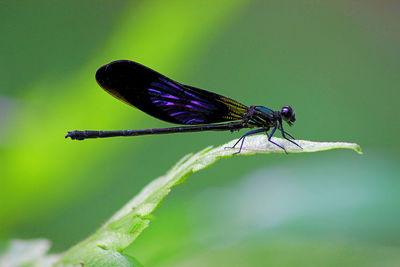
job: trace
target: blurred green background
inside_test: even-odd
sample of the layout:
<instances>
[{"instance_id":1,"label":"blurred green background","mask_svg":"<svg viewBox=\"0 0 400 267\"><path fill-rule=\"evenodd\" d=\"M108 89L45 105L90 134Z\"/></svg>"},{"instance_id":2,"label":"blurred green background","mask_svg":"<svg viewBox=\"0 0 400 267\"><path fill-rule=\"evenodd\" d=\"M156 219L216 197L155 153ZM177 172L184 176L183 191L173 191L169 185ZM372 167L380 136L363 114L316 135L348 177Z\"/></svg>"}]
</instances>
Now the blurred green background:
<instances>
[{"instance_id":1,"label":"blurred green background","mask_svg":"<svg viewBox=\"0 0 400 267\"><path fill-rule=\"evenodd\" d=\"M397 1L248 1L244 0L198 1L160 0L138 1L0 1L0 240L3 247L10 238L47 238L53 241L52 252L61 252L88 236L151 180L163 174L184 155L240 137L240 133L199 133L75 142L63 138L68 130L85 130L140 129L170 126L124 104L105 93L95 82L94 74L98 67L113 60L128 59L140 62L178 81L225 95L248 105L263 105L276 109L288 104L294 107L298 120L289 131L299 139L322 141L349 141L361 144L365 155L344 151L290 155L262 155L225 160L193 176L173 191L156 211L154 220L129 249L129 253L148 266L398 266L400 262L400 237L399 124L398 105L400 82L400 7Z\"/></svg>"}]
</instances>

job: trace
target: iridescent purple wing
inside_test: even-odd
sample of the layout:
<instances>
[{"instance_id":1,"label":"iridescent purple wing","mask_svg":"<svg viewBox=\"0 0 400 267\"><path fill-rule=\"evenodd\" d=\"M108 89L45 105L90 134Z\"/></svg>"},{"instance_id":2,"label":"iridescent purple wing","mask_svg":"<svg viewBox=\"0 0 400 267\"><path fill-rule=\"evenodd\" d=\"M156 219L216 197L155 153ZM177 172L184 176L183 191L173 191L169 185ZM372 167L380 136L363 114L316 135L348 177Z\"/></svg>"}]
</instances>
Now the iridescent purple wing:
<instances>
[{"instance_id":1,"label":"iridescent purple wing","mask_svg":"<svg viewBox=\"0 0 400 267\"><path fill-rule=\"evenodd\" d=\"M247 107L233 100L214 93L197 88L180 84L140 64L131 61L121 60L112 62L100 68L96 73L96 79L100 86L112 95L125 102L159 119L173 123L189 125L203 124L223 122L237 120L241 120L243 115L247 112Z\"/></svg>"}]
</instances>

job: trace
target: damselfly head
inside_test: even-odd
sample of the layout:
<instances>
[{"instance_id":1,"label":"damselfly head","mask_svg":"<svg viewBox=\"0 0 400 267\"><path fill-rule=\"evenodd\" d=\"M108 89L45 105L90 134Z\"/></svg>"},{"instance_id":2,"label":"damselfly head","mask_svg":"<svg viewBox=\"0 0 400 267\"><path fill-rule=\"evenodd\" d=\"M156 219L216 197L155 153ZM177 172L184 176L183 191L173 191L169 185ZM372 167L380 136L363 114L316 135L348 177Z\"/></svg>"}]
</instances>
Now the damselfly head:
<instances>
[{"instance_id":1,"label":"damselfly head","mask_svg":"<svg viewBox=\"0 0 400 267\"><path fill-rule=\"evenodd\" d=\"M283 106L281 110L281 115L284 121L285 120L290 126L296 121L295 114L295 113L293 109L289 106Z\"/></svg>"}]
</instances>

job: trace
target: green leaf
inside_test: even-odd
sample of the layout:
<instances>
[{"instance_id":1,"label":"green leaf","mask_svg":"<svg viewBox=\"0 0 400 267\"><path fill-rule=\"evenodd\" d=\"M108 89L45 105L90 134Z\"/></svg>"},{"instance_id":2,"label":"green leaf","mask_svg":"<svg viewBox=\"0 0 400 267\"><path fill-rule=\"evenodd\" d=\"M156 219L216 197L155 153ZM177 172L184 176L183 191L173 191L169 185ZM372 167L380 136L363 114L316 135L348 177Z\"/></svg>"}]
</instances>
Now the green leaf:
<instances>
[{"instance_id":1,"label":"green leaf","mask_svg":"<svg viewBox=\"0 0 400 267\"><path fill-rule=\"evenodd\" d=\"M58 262L57 266L71 265L110 266L142 266L137 260L123 252L140 234L149 225L151 218L151 214L168 194L173 186L183 182L191 173L198 171L211 165L221 158L256 154L285 153L282 149L268 142L265 135L257 135L246 138L245 145L239 155L237 148L231 148L238 140L234 140L224 145L215 148L211 147L206 148L195 154L190 154L184 157L169 171L164 175L154 180L120 210L94 234L65 253L61 260ZM360 146L354 143L334 142L315 142L300 140L295 141L304 149L301 149L285 140L278 138L273 138L273 141L285 147L288 153L301 153L322 151L334 149L351 149L360 154L362 154Z\"/></svg>"}]
</instances>

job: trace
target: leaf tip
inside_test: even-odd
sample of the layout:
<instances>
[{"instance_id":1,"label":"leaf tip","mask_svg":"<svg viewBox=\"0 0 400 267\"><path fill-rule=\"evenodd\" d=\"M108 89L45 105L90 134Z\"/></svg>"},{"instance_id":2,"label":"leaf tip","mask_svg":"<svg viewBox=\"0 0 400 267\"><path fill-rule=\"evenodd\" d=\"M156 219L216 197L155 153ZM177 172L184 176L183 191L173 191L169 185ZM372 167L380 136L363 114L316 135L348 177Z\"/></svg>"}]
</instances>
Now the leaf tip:
<instances>
[{"instance_id":1,"label":"leaf tip","mask_svg":"<svg viewBox=\"0 0 400 267\"><path fill-rule=\"evenodd\" d=\"M362 155L363 154L361 146L357 144L355 144L354 149L354 150L357 154Z\"/></svg>"}]
</instances>

